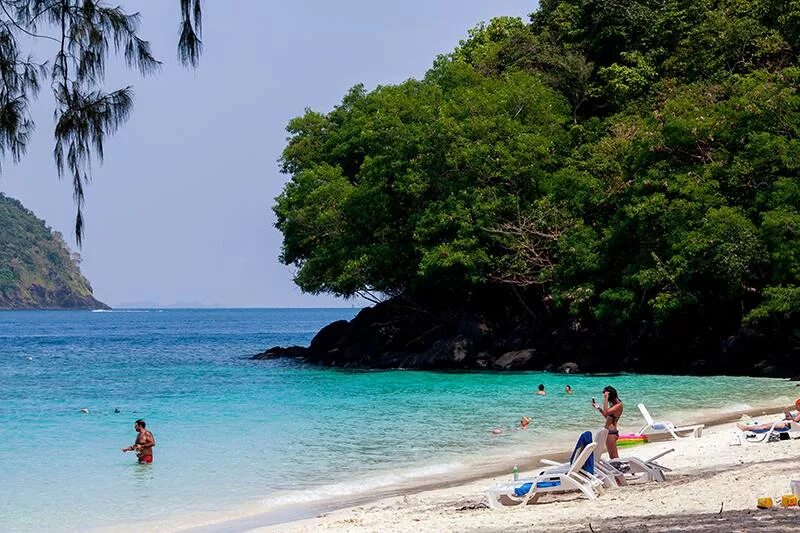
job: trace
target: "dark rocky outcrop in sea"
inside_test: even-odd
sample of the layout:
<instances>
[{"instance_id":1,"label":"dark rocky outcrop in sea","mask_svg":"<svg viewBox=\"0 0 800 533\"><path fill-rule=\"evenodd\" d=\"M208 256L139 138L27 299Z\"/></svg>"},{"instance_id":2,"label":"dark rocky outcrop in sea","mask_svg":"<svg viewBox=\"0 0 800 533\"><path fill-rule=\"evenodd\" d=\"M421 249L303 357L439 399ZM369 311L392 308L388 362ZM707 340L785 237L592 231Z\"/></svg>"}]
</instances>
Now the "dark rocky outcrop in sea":
<instances>
[{"instance_id":1,"label":"dark rocky outcrop in sea","mask_svg":"<svg viewBox=\"0 0 800 533\"><path fill-rule=\"evenodd\" d=\"M790 377L800 374L800 344L781 336L772 337L759 332L743 330L723 338L689 339L670 333L633 339L610 336L600 325L585 326L574 320L565 319L555 328L552 316L540 319L532 315L512 314L512 305L488 305L482 309L474 307L451 309L425 310L395 299L364 309L351 321L342 320L329 324L317 333L309 346L272 347L253 359L293 358L312 364L346 368L456 370L544 370L567 373L623 372L702 375L743 375Z\"/></svg>"}]
</instances>

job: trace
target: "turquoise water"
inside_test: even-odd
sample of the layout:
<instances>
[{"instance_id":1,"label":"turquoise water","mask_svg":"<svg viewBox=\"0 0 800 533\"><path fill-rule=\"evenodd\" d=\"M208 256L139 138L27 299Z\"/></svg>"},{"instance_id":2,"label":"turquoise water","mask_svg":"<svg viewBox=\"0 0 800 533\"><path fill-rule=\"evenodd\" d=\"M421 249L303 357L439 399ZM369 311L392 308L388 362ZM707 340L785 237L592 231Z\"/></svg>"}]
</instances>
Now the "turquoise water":
<instances>
[{"instance_id":1,"label":"turquoise water","mask_svg":"<svg viewBox=\"0 0 800 533\"><path fill-rule=\"evenodd\" d=\"M603 422L588 404L607 383L615 385L627 407L622 426L635 431L642 424L634 405L643 400L658 415L682 415L702 407L709 412L791 400L795 384L779 380L744 378L704 378L625 375L598 377L527 373L358 372L306 367L289 361L251 361L246 357L273 345L305 344L322 325L355 315L353 309L173 310L142 312L0 312L0 485L0 531L64 531L149 521L190 525L191 517L233 512L265 512L287 503L311 504L322 497L348 498L403 484L457 475L489 462L505 466ZM119 452L134 439L132 422L144 417L157 440L154 465L138 466L133 455ZM510 428L523 414L534 418L531 430L493 437L490 428ZM546 384L549 394L543 397L532 394L539 382ZM568 382L576 392L570 397L561 392Z\"/></svg>"}]
</instances>

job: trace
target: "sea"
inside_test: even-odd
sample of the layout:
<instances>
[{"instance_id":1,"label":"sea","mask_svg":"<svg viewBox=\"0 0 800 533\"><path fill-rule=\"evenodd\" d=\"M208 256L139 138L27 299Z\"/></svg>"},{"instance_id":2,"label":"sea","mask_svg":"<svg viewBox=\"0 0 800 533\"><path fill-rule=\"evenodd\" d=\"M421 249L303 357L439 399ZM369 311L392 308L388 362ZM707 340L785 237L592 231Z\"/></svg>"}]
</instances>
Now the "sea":
<instances>
[{"instance_id":1,"label":"sea","mask_svg":"<svg viewBox=\"0 0 800 533\"><path fill-rule=\"evenodd\" d=\"M254 361L251 356L274 345L307 345L317 330L332 321L352 318L359 309L246 309L71 311L0 311L0 531L165 530L232 531L309 516L326 509L439 483L452 483L480 473L508 472L535 454L568 448L581 431L601 426L602 418L590 405L606 385L615 385L626 408L621 420L622 432L639 430L643 422L635 405L643 401L656 418L697 419L754 407L794 402L795 384L781 379L632 375L567 375L538 372L482 372L362 371L314 367L290 360ZM134 420L145 419L156 440L153 465L138 465L134 455L120 450L134 441ZM516 429L522 415L534 420L527 431ZM533 394L540 383L546 386L546 396Z\"/></svg>"}]
</instances>

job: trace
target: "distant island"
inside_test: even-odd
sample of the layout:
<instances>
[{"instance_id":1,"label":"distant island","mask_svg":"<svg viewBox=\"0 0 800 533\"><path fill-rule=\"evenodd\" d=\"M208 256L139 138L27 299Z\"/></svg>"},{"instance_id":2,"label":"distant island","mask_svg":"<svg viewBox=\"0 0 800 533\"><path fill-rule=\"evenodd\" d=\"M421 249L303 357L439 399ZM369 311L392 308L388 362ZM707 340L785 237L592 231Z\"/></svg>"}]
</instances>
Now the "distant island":
<instances>
[{"instance_id":1,"label":"distant island","mask_svg":"<svg viewBox=\"0 0 800 533\"><path fill-rule=\"evenodd\" d=\"M80 256L76 253L71 253L62 235L54 231L17 200L0 193L0 309L110 309L107 305L93 297L91 283L79 272Z\"/></svg>"},{"instance_id":2,"label":"distant island","mask_svg":"<svg viewBox=\"0 0 800 533\"><path fill-rule=\"evenodd\" d=\"M377 303L350 322L334 323L320 332L308 348L268 351L263 357L293 355L323 365L372 368L527 369L790 376L800 373L800 40L798 13L779 2L609 2L597 0L541 1L528 22L505 16L475 27L452 53L437 57L425 77L370 90L357 85L329 112L310 111L290 121L281 169L291 177L273 207L283 237L281 260L296 269L295 282L306 292L372 299Z\"/></svg>"}]
</instances>

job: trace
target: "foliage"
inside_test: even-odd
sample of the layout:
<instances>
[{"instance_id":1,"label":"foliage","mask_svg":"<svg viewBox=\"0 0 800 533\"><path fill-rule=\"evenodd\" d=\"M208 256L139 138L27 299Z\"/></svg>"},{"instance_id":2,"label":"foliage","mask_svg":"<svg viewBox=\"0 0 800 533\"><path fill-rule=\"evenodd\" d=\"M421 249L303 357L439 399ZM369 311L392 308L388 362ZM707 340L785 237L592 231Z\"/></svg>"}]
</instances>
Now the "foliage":
<instances>
[{"instance_id":1,"label":"foliage","mask_svg":"<svg viewBox=\"0 0 800 533\"><path fill-rule=\"evenodd\" d=\"M309 112L291 121L282 167L292 178L276 201L277 226L284 234L282 260L298 268L296 280L303 290L351 296L365 290L413 298L433 288L463 295L486 290L524 290L529 305L631 338L681 328L688 336L725 338L744 324L800 321L800 119L800 31L800 3L792 0L542 0L530 23L504 17L476 27L451 55L439 57L425 78L370 91L357 86L330 113Z\"/></svg>"},{"instance_id":2,"label":"foliage","mask_svg":"<svg viewBox=\"0 0 800 533\"><path fill-rule=\"evenodd\" d=\"M100 0L0 0L0 78L2 82L0 93L0 154L18 161L24 153L34 125L29 112L30 103L38 95L43 80L48 79L55 99L55 141L54 156L59 176L71 179L77 209L75 236L80 246L83 232L84 187L90 181L92 158L102 161L104 140L126 121L133 107L133 94L131 86L107 92L104 88L105 67L112 51L130 68L136 68L143 76L154 73L161 66L152 54L149 43L139 36L140 17L138 13L130 14L118 6L111 6ZM178 55L183 64L196 66L201 49L201 0L180 0L181 16L181 30L178 46ZM49 61L39 62L22 50L34 40L47 40L56 43L55 52Z\"/></svg>"},{"instance_id":3,"label":"foliage","mask_svg":"<svg viewBox=\"0 0 800 533\"><path fill-rule=\"evenodd\" d=\"M0 194L0 308L73 307L77 306L102 307L92 296L92 288L82 275L76 263L77 254L71 254L61 234L54 232L18 201Z\"/></svg>"}]
</instances>

